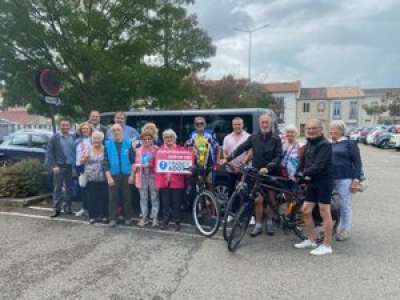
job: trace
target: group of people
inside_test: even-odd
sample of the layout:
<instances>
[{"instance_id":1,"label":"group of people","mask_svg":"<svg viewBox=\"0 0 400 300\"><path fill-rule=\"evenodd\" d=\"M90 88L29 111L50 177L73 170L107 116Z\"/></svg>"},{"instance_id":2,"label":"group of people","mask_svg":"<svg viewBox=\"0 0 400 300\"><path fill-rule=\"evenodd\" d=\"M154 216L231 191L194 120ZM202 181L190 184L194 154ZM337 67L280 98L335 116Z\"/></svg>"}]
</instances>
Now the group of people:
<instances>
[{"instance_id":1,"label":"group of people","mask_svg":"<svg viewBox=\"0 0 400 300\"><path fill-rule=\"evenodd\" d=\"M143 227L147 225L160 228L164 230L173 225L175 230L180 231L182 201L185 194L200 170L204 171L204 176L212 178L212 171L216 165L225 165L229 175L231 192L240 177L240 165L251 163L263 175L283 176L296 181L299 175L309 177L307 193L302 209L306 231L308 238L294 247L304 249L312 249L311 254L323 255L332 253L332 220L330 203L333 189L338 193L340 200L340 223L335 238L340 241L347 240L350 236L352 224L352 193L358 191L362 170L359 147L345 136L346 129L343 121L333 121L330 126L330 140L324 136L322 121L315 119L308 120L305 127L307 141L304 145L297 140L298 132L296 126L287 126L283 134L279 136L273 129L272 119L267 113L259 116L259 129L257 133L250 134L244 130L243 120L239 117L232 119L232 132L224 138L222 145L219 145L212 132L208 131L205 118L201 116L194 118L194 131L183 146L177 145L177 135L171 128L163 131L160 138L156 124L147 122L139 132L125 123L126 119L124 112L116 112L113 126L107 128L100 124L100 115L98 111L92 111L87 122L80 124L78 134L71 134L71 122L63 118L59 125L60 132L54 135L49 142L47 154L47 163L52 173L54 189L53 196L54 213L51 217L57 217L64 207L64 213L72 214L70 197L72 188L73 176L79 176L79 184L81 188L82 208L76 215L88 214L90 224L101 221L115 227L119 218L127 225L133 224L133 212L132 185L138 189L140 197L140 219L136 225ZM175 151L181 149L191 149L193 156L192 174L159 172L156 166L156 156L159 151ZM266 200L258 193L255 208L255 225L250 235L256 237L262 233L265 215L265 230L268 235L274 235L273 211L269 206L265 207ZM317 204L323 221L324 233L324 242L317 246L313 222L312 211ZM270 190L268 194L270 201L274 201L275 195ZM65 187L65 197L63 197L63 187Z\"/></svg>"}]
</instances>

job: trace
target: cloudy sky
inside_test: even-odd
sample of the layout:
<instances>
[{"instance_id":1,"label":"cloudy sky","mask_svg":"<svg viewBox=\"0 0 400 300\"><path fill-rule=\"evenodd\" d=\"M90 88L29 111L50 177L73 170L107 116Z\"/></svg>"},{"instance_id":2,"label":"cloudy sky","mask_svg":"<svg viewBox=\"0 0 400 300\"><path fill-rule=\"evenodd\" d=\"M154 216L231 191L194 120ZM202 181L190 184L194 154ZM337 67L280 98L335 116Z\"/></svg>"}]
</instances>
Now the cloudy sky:
<instances>
[{"instance_id":1,"label":"cloudy sky","mask_svg":"<svg viewBox=\"0 0 400 300\"><path fill-rule=\"evenodd\" d=\"M210 60L212 65L205 75L209 78L218 78L227 74L232 74L236 77L247 77L248 55L248 34L235 31L234 28L256 28L267 23L271 26L253 34L253 80L265 82L278 81L301 80L303 87L342 85L358 85L364 87L400 87L400 0L197 0L195 5L189 11L196 13L201 27L207 30L217 48L217 55Z\"/></svg>"}]
</instances>

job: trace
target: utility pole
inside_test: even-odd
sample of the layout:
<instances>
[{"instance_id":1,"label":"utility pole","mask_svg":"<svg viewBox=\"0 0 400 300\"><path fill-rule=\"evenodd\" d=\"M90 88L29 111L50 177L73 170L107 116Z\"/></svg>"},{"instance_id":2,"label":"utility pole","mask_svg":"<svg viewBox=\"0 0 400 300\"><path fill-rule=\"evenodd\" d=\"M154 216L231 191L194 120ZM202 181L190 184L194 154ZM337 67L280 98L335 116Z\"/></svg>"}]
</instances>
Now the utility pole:
<instances>
[{"instance_id":1,"label":"utility pole","mask_svg":"<svg viewBox=\"0 0 400 300\"><path fill-rule=\"evenodd\" d=\"M253 29L244 29L234 28L235 31L247 33L249 34L249 41L248 60L248 79L249 83L251 83L252 71L252 37L253 33L261 30L265 28L270 26L270 24L265 24L261 26Z\"/></svg>"}]
</instances>

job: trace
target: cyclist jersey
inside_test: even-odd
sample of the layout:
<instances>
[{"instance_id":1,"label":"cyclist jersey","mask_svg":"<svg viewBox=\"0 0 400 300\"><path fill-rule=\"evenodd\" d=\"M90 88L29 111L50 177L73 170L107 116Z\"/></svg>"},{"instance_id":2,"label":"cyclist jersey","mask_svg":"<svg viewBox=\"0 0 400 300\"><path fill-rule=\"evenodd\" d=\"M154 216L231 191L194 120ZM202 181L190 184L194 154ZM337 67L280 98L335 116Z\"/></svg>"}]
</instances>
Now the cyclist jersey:
<instances>
[{"instance_id":1,"label":"cyclist jersey","mask_svg":"<svg viewBox=\"0 0 400 300\"><path fill-rule=\"evenodd\" d=\"M185 143L188 147L193 147L194 152L196 160L196 166L203 168L209 167L213 165L216 159L216 155L218 144L209 132L207 132L203 135L198 135L195 131L189 140Z\"/></svg>"},{"instance_id":2,"label":"cyclist jersey","mask_svg":"<svg viewBox=\"0 0 400 300\"><path fill-rule=\"evenodd\" d=\"M199 135L194 138L193 143L196 160L198 166L202 168L205 168L207 164L208 158L210 152L209 150L210 146L206 137L204 136L199 136Z\"/></svg>"}]
</instances>

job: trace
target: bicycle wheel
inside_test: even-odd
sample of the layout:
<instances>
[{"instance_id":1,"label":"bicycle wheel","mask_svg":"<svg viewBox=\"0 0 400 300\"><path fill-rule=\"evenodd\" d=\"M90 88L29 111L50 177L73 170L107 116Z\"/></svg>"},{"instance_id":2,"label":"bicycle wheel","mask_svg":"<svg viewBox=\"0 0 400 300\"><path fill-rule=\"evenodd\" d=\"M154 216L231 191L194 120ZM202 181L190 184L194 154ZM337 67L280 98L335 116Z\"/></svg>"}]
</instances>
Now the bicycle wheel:
<instances>
[{"instance_id":1,"label":"bicycle wheel","mask_svg":"<svg viewBox=\"0 0 400 300\"><path fill-rule=\"evenodd\" d=\"M209 237L213 236L218 230L220 223L221 216L220 215L220 208L215 196L210 191L204 191L195 198L193 205L193 217L197 230L203 235Z\"/></svg>"},{"instance_id":2,"label":"bicycle wheel","mask_svg":"<svg viewBox=\"0 0 400 300\"><path fill-rule=\"evenodd\" d=\"M243 238L247 232L247 231L252 214L251 210L248 203L245 203L240 209L235 219L234 224L233 224L231 233L228 239L228 250L232 252L234 252L238 247Z\"/></svg>"},{"instance_id":3,"label":"bicycle wheel","mask_svg":"<svg viewBox=\"0 0 400 300\"><path fill-rule=\"evenodd\" d=\"M240 209L241 205L244 201L242 193L239 191L235 191L231 196L229 200L227 205L225 207L223 222L223 237L227 242L231 233L233 224L236 216Z\"/></svg>"}]
</instances>

